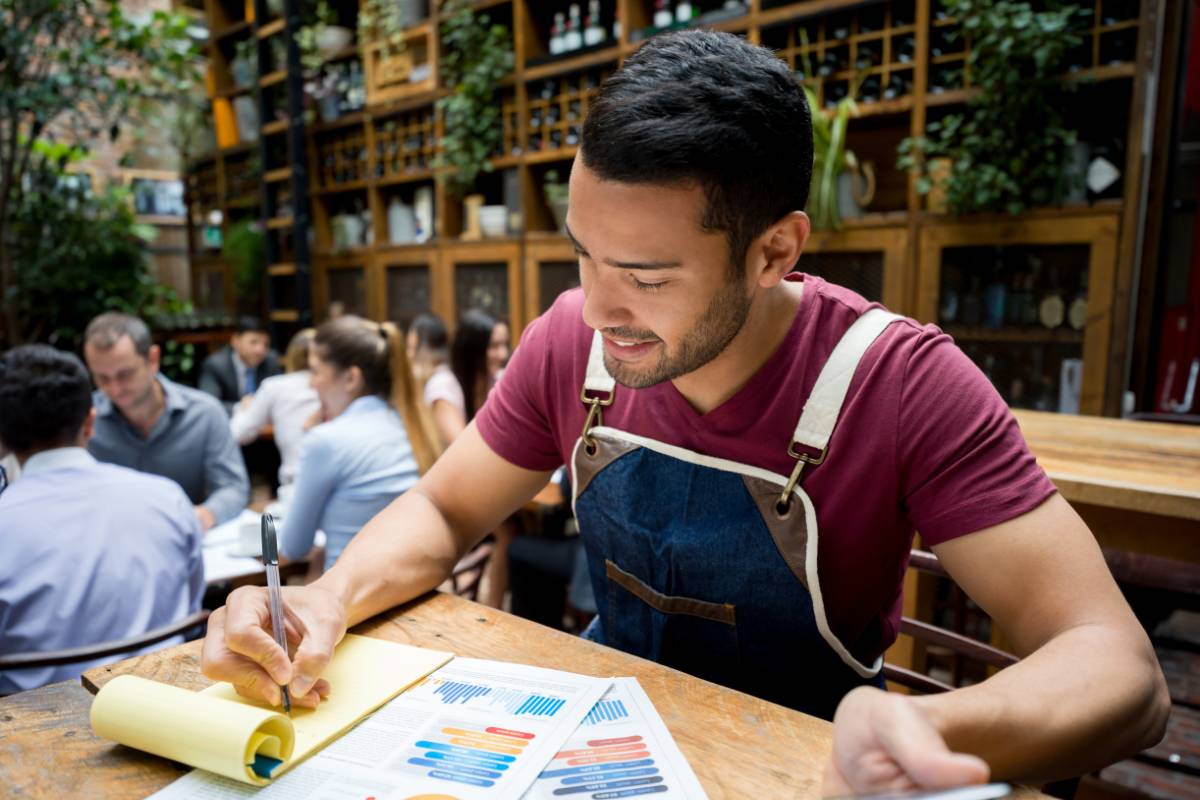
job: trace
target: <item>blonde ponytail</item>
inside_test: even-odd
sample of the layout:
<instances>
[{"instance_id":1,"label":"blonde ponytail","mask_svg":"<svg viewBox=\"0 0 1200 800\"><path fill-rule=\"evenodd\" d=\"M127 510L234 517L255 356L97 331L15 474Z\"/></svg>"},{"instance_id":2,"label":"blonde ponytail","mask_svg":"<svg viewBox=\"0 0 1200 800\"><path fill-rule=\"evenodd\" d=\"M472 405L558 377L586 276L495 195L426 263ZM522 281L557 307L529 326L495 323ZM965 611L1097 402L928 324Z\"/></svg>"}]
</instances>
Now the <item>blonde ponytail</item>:
<instances>
[{"instance_id":1,"label":"blonde ponytail","mask_svg":"<svg viewBox=\"0 0 1200 800\"><path fill-rule=\"evenodd\" d=\"M425 474L441 454L440 440L431 415L423 400L420 383L416 379L408 356L404 338L400 330L394 323L385 321L379 325L387 344L391 382L389 401L401 416L421 475Z\"/></svg>"}]
</instances>

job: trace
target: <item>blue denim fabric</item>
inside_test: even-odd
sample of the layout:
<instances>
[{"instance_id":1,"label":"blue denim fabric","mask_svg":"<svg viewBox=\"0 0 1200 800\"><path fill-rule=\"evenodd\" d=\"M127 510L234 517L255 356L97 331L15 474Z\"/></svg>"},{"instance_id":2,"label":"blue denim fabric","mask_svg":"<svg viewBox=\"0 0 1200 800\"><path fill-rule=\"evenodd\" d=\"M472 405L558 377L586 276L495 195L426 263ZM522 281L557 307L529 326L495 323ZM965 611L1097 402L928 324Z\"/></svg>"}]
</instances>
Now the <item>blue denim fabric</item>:
<instances>
[{"instance_id":1,"label":"blue denim fabric","mask_svg":"<svg viewBox=\"0 0 1200 800\"><path fill-rule=\"evenodd\" d=\"M818 631L810 593L786 564L739 473L694 464L641 447L623 455L599 472L576 500L575 507L598 608L596 623L584 634L595 641L828 720L847 691L861 685L883 686L881 678L862 678L833 651ZM735 624L686 613L664 613L608 577L606 562L611 562L657 594L734 606Z\"/></svg>"}]
</instances>

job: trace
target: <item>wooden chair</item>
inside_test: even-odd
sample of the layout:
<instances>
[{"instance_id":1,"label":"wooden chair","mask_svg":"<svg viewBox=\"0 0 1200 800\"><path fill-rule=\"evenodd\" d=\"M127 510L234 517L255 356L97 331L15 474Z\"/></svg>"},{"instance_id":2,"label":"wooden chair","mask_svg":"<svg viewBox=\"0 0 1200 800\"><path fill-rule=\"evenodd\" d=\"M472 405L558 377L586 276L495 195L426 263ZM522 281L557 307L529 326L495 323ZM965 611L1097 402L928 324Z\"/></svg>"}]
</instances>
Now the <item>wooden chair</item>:
<instances>
[{"instance_id":1,"label":"wooden chair","mask_svg":"<svg viewBox=\"0 0 1200 800\"><path fill-rule=\"evenodd\" d=\"M492 553L493 545L487 541L478 545L462 558L456 565L450 578L451 590L454 594L476 602L481 580Z\"/></svg>"},{"instance_id":2,"label":"wooden chair","mask_svg":"<svg viewBox=\"0 0 1200 800\"><path fill-rule=\"evenodd\" d=\"M141 635L120 640L55 651L22 653L0 656L0 670L9 670L66 665L117 655L148 646L178 635L204 624L208 619L210 611L202 610L170 624L149 631Z\"/></svg>"},{"instance_id":3,"label":"wooden chair","mask_svg":"<svg viewBox=\"0 0 1200 800\"><path fill-rule=\"evenodd\" d=\"M1018 657L992 646L926 622L902 616L899 632L925 644L943 647L955 653L999 669L1010 666L1018 661ZM924 694L938 693L954 690L954 686L914 670L886 663L883 667L883 673L886 680ZM933 553L919 550L912 550L909 567L924 573L949 578L948 574Z\"/></svg>"}]
</instances>

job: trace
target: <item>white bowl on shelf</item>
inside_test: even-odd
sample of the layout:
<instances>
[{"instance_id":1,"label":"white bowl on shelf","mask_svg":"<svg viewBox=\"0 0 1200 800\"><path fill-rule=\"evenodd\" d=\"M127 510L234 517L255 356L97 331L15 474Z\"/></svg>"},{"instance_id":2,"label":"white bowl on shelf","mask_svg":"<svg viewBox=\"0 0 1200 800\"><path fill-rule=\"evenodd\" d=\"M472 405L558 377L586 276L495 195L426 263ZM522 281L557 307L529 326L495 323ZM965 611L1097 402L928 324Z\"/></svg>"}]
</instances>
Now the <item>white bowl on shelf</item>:
<instances>
[{"instance_id":1,"label":"white bowl on shelf","mask_svg":"<svg viewBox=\"0 0 1200 800\"><path fill-rule=\"evenodd\" d=\"M480 208L479 213L480 227L484 236L488 238L500 238L507 235L507 226L508 210L505 205L485 205Z\"/></svg>"}]
</instances>

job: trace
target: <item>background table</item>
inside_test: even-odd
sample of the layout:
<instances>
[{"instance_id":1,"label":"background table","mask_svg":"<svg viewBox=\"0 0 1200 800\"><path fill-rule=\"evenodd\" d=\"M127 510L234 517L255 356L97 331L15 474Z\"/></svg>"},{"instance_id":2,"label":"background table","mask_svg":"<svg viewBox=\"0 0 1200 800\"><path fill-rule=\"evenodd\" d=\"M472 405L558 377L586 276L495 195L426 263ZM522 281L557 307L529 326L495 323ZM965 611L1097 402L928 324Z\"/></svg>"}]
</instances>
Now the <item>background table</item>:
<instances>
[{"instance_id":1,"label":"background table","mask_svg":"<svg viewBox=\"0 0 1200 800\"><path fill-rule=\"evenodd\" d=\"M826 722L450 595L434 594L384 614L355 628L354 632L400 642L452 651L459 655L521 662L598 676L635 676L648 694L711 798L786 798L818 796L823 768L831 747L831 725ZM182 774L171 762L96 739L86 721L91 697L81 686L63 683L0 700L0 784L10 797L57 797L124 798L146 796ZM93 692L119 674L134 674L195 690L210 684L199 672L199 642L195 642L88 671L82 681ZM803 680L803 665L796 665L797 680ZM1041 797L1033 792L1023 792L1025 798Z\"/></svg>"},{"instance_id":2,"label":"background table","mask_svg":"<svg viewBox=\"0 0 1200 800\"><path fill-rule=\"evenodd\" d=\"M1086 521L1102 546L1148 555L1200 563L1200 426L1013 410L1033 454L1066 499Z\"/></svg>"}]
</instances>

